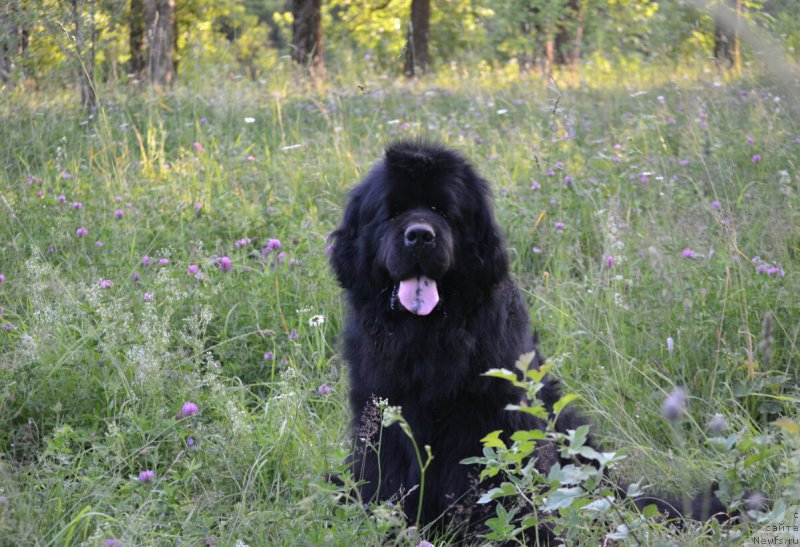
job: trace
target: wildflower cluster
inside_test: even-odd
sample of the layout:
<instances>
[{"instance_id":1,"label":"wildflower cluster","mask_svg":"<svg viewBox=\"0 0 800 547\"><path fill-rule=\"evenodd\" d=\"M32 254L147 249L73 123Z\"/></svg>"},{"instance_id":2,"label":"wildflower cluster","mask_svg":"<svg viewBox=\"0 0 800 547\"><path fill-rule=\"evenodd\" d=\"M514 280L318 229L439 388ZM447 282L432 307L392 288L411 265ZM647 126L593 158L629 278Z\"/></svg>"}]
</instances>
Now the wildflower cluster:
<instances>
[{"instance_id":1,"label":"wildflower cluster","mask_svg":"<svg viewBox=\"0 0 800 547\"><path fill-rule=\"evenodd\" d=\"M785 271L777 262L768 262L764 260L759 256L756 256L751 259L751 263L756 266L756 272L760 274L764 274L771 277L785 277Z\"/></svg>"}]
</instances>

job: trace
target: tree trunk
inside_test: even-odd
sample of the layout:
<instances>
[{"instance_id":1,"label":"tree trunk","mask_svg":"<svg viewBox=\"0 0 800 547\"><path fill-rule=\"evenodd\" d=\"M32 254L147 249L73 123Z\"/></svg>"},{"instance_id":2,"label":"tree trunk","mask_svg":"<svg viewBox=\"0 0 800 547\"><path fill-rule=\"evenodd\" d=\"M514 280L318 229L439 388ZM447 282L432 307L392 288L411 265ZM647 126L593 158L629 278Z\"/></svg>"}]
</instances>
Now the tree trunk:
<instances>
[{"instance_id":1,"label":"tree trunk","mask_svg":"<svg viewBox=\"0 0 800 547\"><path fill-rule=\"evenodd\" d=\"M84 30L81 24L81 11L78 0L71 0L72 11L78 75L78 81L81 97L81 103L83 107L90 110L96 108L97 98L95 93L94 84L93 63L91 58L85 57Z\"/></svg>"},{"instance_id":2,"label":"tree trunk","mask_svg":"<svg viewBox=\"0 0 800 547\"><path fill-rule=\"evenodd\" d=\"M15 67L16 60L24 55L29 43L29 33L20 23L22 22L21 9L18 2L16 6L11 6L4 14L0 15L0 83L5 83L10 80L11 74Z\"/></svg>"},{"instance_id":3,"label":"tree trunk","mask_svg":"<svg viewBox=\"0 0 800 547\"><path fill-rule=\"evenodd\" d=\"M566 65L577 66L580 54L584 29L584 2L580 0L569 0L559 10L553 22L556 29L553 57L552 61L560 65Z\"/></svg>"},{"instance_id":4,"label":"tree trunk","mask_svg":"<svg viewBox=\"0 0 800 547\"><path fill-rule=\"evenodd\" d=\"M175 0L145 0L145 17L147 37L148 53L147 57L150 81L157 86L169 86L174 79L175 8Z\"/></svg>"},{"instance_id":5,"label":"tree trunk","mask_svg":"<svg viewBox=\"0 0 800 547\"><path fill-rule=\"evenodd\" d=\"M411 77L423 74L427 71L429 58L428 56L429 42L430 7L430 0L412 0L411 5L410 22L407 42L406 46L405 65L404 69L406 76Z\"/></svg>"},{"instance_id":6,"label":"tree trunk","mask_svg":"<svg viewBox=\"0 0 800 547\"><path fill-rule=\"evenodd\" d=\"M321 21L321 0L292 0L292 12L293 16L291 54L293 60L299 64L306 67L313 72L319 72L324 69L323 58L323 41Z\"/></svg>"},{"instance_id":7,"label":"tree trunk","mask_svg":"<svg viewBox=\"0 0 800 547\"><path fill-rule=\"evenodd\" d=\"M571 56L570 63L574 69L577 69L579 63L582 50L582 44L584 33L586 2L583 0L575 0L574 2L576 22L574 45Z\"/></svg>"},{"instance_id":8,"label":"tree trunk","mask_svg":"<svg viewBox=\"0 0 800 547\"><path fill-rule=\"evenodd\" d=\"M739 30L742 7L741 0L725 0L723 4L719 4L716 8L714 14L714 56L720 63L727 62L727 68L739 69L740 64L739 35Z\"/></svg>"},{"instance_id":9,"label":"tree trunk","mask_svg":"<svg viewBox=\"0 0 800 547\"><path fill-rule=\"evenodd\" d=\"M130 59L127 71L139 80L144 76L146 67L145 47L146 43L145 26L145 9L144 0L130 0L129 29L129 37Z\"/></svg>"},{"instance_id":10,"label":"tree trunk","mask_svg":"<svg viewBox=\"0 0 800 547\"><path fill-rule=\"evenodd\" d=\"M8 82L12 68L12 58L13 46L16 36L15 31L17 27L11 19L11 17L6 15L0 15L0 83Z\"/></svg>"},{"instance_id":11,"label":"tree trunk","mask_svg":"<svg viewBox=\"0 0 800 547\"><path fill-rule=\"evenodd\" d=\"M552 38L548 38L545 43L544 73L548 76L552 74L555 64L555 40Z\"/></svg>"}]
</instances>

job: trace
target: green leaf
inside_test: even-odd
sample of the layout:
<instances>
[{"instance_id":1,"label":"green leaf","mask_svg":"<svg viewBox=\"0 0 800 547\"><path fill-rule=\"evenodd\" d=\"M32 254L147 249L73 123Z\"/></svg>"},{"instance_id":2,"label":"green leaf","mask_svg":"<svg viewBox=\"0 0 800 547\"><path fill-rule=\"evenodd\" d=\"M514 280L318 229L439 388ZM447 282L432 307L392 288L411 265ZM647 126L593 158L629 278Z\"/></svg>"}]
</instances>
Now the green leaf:
<instances>
[{"instance_id":1,"label":"green leaf","mask_svg":"<svg viewBox=\"0 0 800 547\"><path fill-rule=\"evenodd\" d=\"M632 483L627 487L626 492L626 498L632 499L640 496L644 494L644 492L641 488L641 479L640 481Z\"/></svg>"},{"instance_id":2,"label":"green leaf","mask_svg":"<svg viewBox=\"0 0 800 547\"><path fill-rule=\"evenodd\" d=\"M583 446L587 442L589 430L589 425L583 425L574 430L570 430L568 433L568 437L570 448L577 448Z\"/></svg>"},{"instance_id":3,"label":"green leaf","mask_svg":"<svg viewBox=\"0 0 800 547\"><path fill-rule=\"evenodd\" d=\"M486 504L498 498L503 496L503 491L499 488L493 488L488 491L482 494L482 495L477 502L479 504Z\"/></svg>"},{"instance_id":4,"label":"green leaf","mask_svg":"<svg viewBox=\"0 0 800 547\"><path fill-rule=\"evenodd\" d=\"M552 406L556 414L559 414L567 405L576 400L579 399L579 395L575 394L565 394Z\"/></svg>"},{"instance_id":5,"label":"green leaf","mask_svg":"<svg viewBox=\"0 0 800 547\"><path fill-rule=\"evenodd\" d=\"M505 410L514 411L518 411L530 414L541 419L546 420L548 417L547 410L542 406L526 406L514 405L510 404L505 406Z\"/></svg>"},{"instance_id":6,"label":"green leaf","mask_svg":"<svg viewBox=\"0 0 800 547\"><path fill-rule=\"evenodd\" d=\"M531 369L531 365L534 360L536 355L536 350L529 352L524 354L519 357L515 364L515 368L521 372L526 373Z\"/></svg>"},{"instance_id":7,"label":"green leaf","mask_svg":"<svg viewBox=\"0 0 800 547\"><path fill-rule=\"evenodd\" d=\"M540 430L522 430L514 432L511 437L512 441L522 442L546 440L547 436L545 432Z\"/></svg>"},{"instance_id":8,"label":"green leaf","mask_svg":"<svg viewBox=\"0 0 800 547\"><path fill-rule=\"evenodd\" d=\"M647 519L651 519L656 518L660 516L660 512L658 508L655 504L649 504L642 509L642 513Z\"/></svg>"},{"instance_id":9,"label":"green leaf","mask_svg":"<svg viewBox=\"0 0 800 547\"><path fill-rule=\"evenodd\" d=\"M484 376L498 378L507 380L513 382L517 382L517 376L514 372L507 369L497 368L492 368L483 373Z\"/></svg>"},{"instance_id":10,"label":"green leaf","mask_svg":"<svg viewBox=\"0 0 800 547\"><path fill-rule=\"evenodd\" d=\"M527 517L522 520L521 524L521 528L524 530L531 528L538 527L539 525L539 520L537 516L533 515Z\"/></svg>"},{"instance_id":11,"label":"green leaf","mask_svg":"<svg viewBox=\"0 0 800 547\"><path fill-rule=\"evenodd\" d=\"M621 541L626 540L629 536L629 530L626 525L622 524L617 527L616 532L610 533L606 535L606 538L617 541Z\"/></svg>"},{"instance_id":12,"label":"green leaf","mask_svg":"<svg viewBox=\"0 0 800 547\"><path fill-rule=\"evenodd\" d=\"M614 499L613 497L606 497L597 499L583 507L584 510L590 511L602 514L606 513L611 509Z\"/></svg>"},{"instance_id":13,"label":"green leaf","mask_svg":"<svg viewBox=\"0 0 800 547\"><path fill-rule=\"evenodd\" d=\"M548 511L552 511L567 508L572 504L574 500L584 494L583 488L576 486L577 487L564 488L560 488L548 494L546 500L543 510Z\"/></svg>"},{"instance_id":14,"label":"green leaf","mask_svg":"<svg viewBox=\"0 0 800 547\"><path fill-rule=\"evenodd\" d=\"M499 438L502 433L502 430L495 430L487 435L481 439L482 444L483 442L484 447L501 448L505 449L506 447L505 443Z\"/></svg>"},{"instance_id":15,"label":"green leaf","mask_svg":"<svg viewBox=\"0 0 800 547\"><path fill-rule=\"evenodd\" d=\"M579 465L569 464L562 468L552 467L551 472L548 476L548 481L552 482L555 481L562 485L575 485L580 484L597 474L598 470L590 465ZM557 473L553 474L552 471L558 469Z\"/></svg>"},{"instance_id":16,"label":"green leaf","mask_svg":"<svg viewBox=\"0 0 800 547\"><path fill-rule=\"evenodd\" d=\"M550 365L545 365L537 369L533 368L527 371L525 374L526 377L535 383L540 383L550 370Z\"/></svg>"}]
</instances>

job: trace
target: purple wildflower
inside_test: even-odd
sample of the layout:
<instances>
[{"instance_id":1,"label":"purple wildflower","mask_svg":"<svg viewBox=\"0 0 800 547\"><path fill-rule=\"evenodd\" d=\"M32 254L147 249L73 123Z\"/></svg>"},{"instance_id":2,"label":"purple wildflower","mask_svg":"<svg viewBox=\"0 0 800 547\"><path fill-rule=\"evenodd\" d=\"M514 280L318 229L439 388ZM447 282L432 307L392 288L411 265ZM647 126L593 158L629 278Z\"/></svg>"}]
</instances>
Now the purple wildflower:
<instances>
[{"instance_id":1,"label":"purple wildflower","mask_svg":"<svg viewBox=\"0 0 800 547\"><path fill-rule=\"evenodd\" d=\"M719 209L721 207L721 203L719 201L715 200L711 202L711 207L715 209Z\"/></svg>"},{"instance_id":2,"label":"purple wildflower","mask_svg":"<svg viewBox=\"0 0 800 547\"><path fill-rule=\"evenodd\" d=\"M193 264L188 266L187 270L190 275L192 275L196 276L199 272L199 265L198 265Z\"/></svg>"},{"instance_id":3,"label":"purple wildflower","mask_svg":"<svg viewBox=\"0 0 800 547\"><path fill-rule=\"evenodd\" d=\"M79 237L83 237L87 235L88 235L88 230L84 227L79 227L76 231L76 236Z\"/></svg>"},{"instance_id":4,"label":"purple wildflower","mask_svg":"<svg viewBox=\"0 0 800 547\"><path fill-rule=\"evenodd\" d=\"M558 230L564 229L565 227L565 223L558 221L556 222L554 222L553 226Z\"/></svg>"},{"instance_id":5,"label":"purple wildflower","mask_svg":"<svg viewBox=\"0 0 800 547\"><path fill-rule=\"evenodd\" d=\"M146 255L142 257L141 264L144 266L149 266L151 263L151 258L148 256Z\"/></svg>"},{"instance_id":6,"label":"purple wildflower","mask_svg":"<svg viewBox=\"0 0 800 547\"><path fill-rule=\"evenodd\" d=\"M165 266L169 264L169 259L167 258L162 258L158 260L158 265L163 266Z\"/></svg>"},{"instance_id":7,"label":"purple wildflower","mask_svg":"<svg viewBox=\"0 0 800 547\"><path fill-rule=\"evenodd\" d=\"M762 158L760 154L754 154L751 159L752 163L756 164L760 163Z\"/></svg>"},{"instance_id":8,"label":"purple wildflower","mask_svg":"<svg viewBox=\"0 0 800 547\"><path fill-rule=\"evenodd\" d=\"M138 478L139 482L146 484L154 480L155 476L154 471L150 470L145 470L140 472Z\"/></svg>"},{"instance_id":9,"label":"purple wildflower","mask_svg":"<svg viewBox=\"0 0 800 547\"><path fill-rule=\"evenodd\" d=\"M14 329L14 326L12 324L8 323L2 323L4 324L0 325L0 328L4 329L7 332L9 332Z\"/></svg>"},{"instance_id":10,"label":"purple wildflower","mask_svg":"<svg viewBox=\"0 0 800 547\"><path fill-rule=\"evenodd\" d=\"M330 386L326 384L322 384L317 388L316 392L320 394L326 396L331 394L332 390Z\"/></svg>"},{"instance_id":11,"label":"purple wildflower","mask_svg":"<svg viewBox=\"0 0 800 547\"><path fill-rule=\"evenodd\" d=\"M672 337L667 337L666 342L667 349L668 353L672 354L674 351L674 341Z\"/></svg>"},{"instance_id":12,"label":"purple wildflower","mask_svg":"<svg viewBox=\"0 0 800 547\"><path fill-rule=\"evenodd\" d=\"M728 426L727 422L725 418L722 414L718 413L709 421L708 427L708 431L715 435L720 435L726 430Z\"/></svg>"},{"instance_id":13,"label":"purple wildflower","mask_svg":"<svg viewBox=\"0 0 800 547\"><path fill-rule=\"evenodd\" d=\"M113 286L113 282L108 279L104 279L100 281L100 284L101 288L105 289L109 288Z\"/></svg>"},{"instance_id":14,"label":"purple wildflower","mask_svg":"<svg viewBox=\"0 0 800 547\"><path fill-rule=\"evenodd\" d=\"M289 334L289 339L292 340L297 340L299 337L299 335L297 331L293 329L292 329Z\"/></svg>"},{"instance_id":15,"label":"purple wildflower","mask_svg":"<svg viewBox=\"0 0 800 547\"><path fill-rule=\"evenodd\" d=\"M690 248L685 248L681 253L683 257L689 259L693 259L697 257L697 253L693 250Z\"/></svg>"},{"instance_id":16,"label":"purple wildflower","mask_svg":"<svg viewBox=\"0 0 800 547\"><path fill-rule=\"evenodd\" d=\"M680 419L684 415L685 411L687 395L685 391L680 388L676 388L664 401L662 405L662 415L668 420L674 422Z\"/></svg>"},{"instance_id":17,"label":"purple wildflower","mask_svg":"<svg viewBox=\"0 0 800 547\"><path fill-rule=\"evenodd\" d=\"M240 248L244 246L248 245L253 241L249 238L245 237L235 242L235 246L236 248Z\"/></svg>"},{"instance_id":18,"label":"purple wildflower","mask_svg":"<svg viewBox=\"0 0 800 547\"><path fill-rule=\"evenodd\" d=\"M58 196L57 195L56 201L59 203L64 203L67 201L66 197L62 194Z\"/></svg>"},{"instance_id":19,"label":"purple wildflower","mask_svg":"<svg viewBox=\"0 0 800 547\"><path fill-rule=\"evenodd\" d=\"M152 301L154 297L154 293L152 292L145 292L143 296L143 300L146 302L150 302Z\"/></svg>"},{"instance_id":20,"label":"purple wildflower","mask_svg":"<svg viewBox=\"0 0 800 547\"><path fill-rule=\"evenodd\" d=\"M198 408L196 404L192 402L184 402L181 408L180 415L185 418L193 415L198 412Z\"/></svg>"},{"instance_id":21,"label":"purple wildflower","mask_svg":"<svg viewBox=\"0 0 800 547\"><path fill-rule=\"evenodd\" d=\"M72 208L76 210L78 210L83 209L83 205L82 202L76 201L72 203Z\"/></svg>"},{"instance_id":22,"label":"purple wildflower","mask_svg":"<svg viewBox=\"0 0 800 547\"><path fill-rule=\"evenodd\" d=\"M95 244L96 247L102 247L106 244L104 242L100 241L96 241Z\"/></svg>"},{"instance_id":23,"label":"purple wildflower","mask_svg":"<svg viewBox=\"0 0 800 547\"><path fill-rule=\"evenodd\" d=\"M540 183L534 181L531 185L531 189L534 190L540 190L541 188L541 184L538 184Z\"/></svg>"},{"instance_id":24,"label":"purple wildflower","mask_svg":"<svg viewBox=\"0 0 800 547\"><path fill-rule=\"evenodd\" d=\"M120 209L116 210L115 209L115 214L114 212L115 218L119 219L123 218L124 215L124 211Z\"/></svg>"},{"instance_id":25,"label":"purple wildflower","mask_svg":"<svg viewBox=\"0 0 800 547\"><path fill-rule=\"evenodd\" d=\"M6 278L5 278L4 274L0 273L0 283L1 283L5 282Z\"/></svg>"},{"instance_id":26,"label":"purple wildflower","mask_svg":"<svg viewBox=\"0 0 800 547\"><path fill-rule=\"evenodd\" d=\"M607 264L608 268L612 268L613 267L615 263L615 259L614 256L609 255L607 258Z\"/></svg>"},{"instance_id":27,"label":"purple wildflower","mask_svg":"<svg viewBox=\"0 0 800 547\"><path fill-rule=\"evenodd\" d=\"M264 353L263 358L266 361L270 361L274 360L274 356L273 352L269 351L268 351Z\"/></svg>"},{"instance_id":28,"label":"purple wildflower","mask_svg":"<svg viewBox=\"0 0 800 547\"><path fill-rule=\"evenodd\" d=\"M785 277L785 272L783 268L778 264L774 262L770 263L765 261L758 256L756 256L750 261L756 265L756 272L762 274L766 274L771 277L777 275L781 277Z\"/></svg>"},{"instance_id":29,"label":"purple wildflower","mask_svg":"<svg viewBox=\"0 0 800 547\"><path fill-rule=\"evenodd\" d=\"M232 267L232 262L230 258L226 256L219 258L218 265L219 269L223 271L230 271Z\"/></svg>"}]
</instances>

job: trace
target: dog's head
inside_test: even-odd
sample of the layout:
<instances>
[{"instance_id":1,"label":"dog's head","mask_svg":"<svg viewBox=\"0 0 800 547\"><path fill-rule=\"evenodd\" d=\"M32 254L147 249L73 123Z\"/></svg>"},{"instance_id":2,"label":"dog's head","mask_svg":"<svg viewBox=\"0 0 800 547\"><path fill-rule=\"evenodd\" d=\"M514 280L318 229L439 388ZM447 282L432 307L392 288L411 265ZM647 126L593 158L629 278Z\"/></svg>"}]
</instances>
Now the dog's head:
<instances>
[{"instance_id":1,"label":"dog's head","mask_svg":"<svg viewBox=\"0 0 800 547\"><path fill-rule=\"evenodd\" d=\"M386 301L413 314L426 315L434 313L441 300L472 296L463 292L477 288L488 290L508 274L508 262L502 236L493 217L488 185L462 156L449 149L425 143L404 141L389 146L383 159L376 164L361 183L352 190L341 226L333 233L332 265L339 281L355 303L364 303L389 296Z\"/></svg>"}]
</instances>

